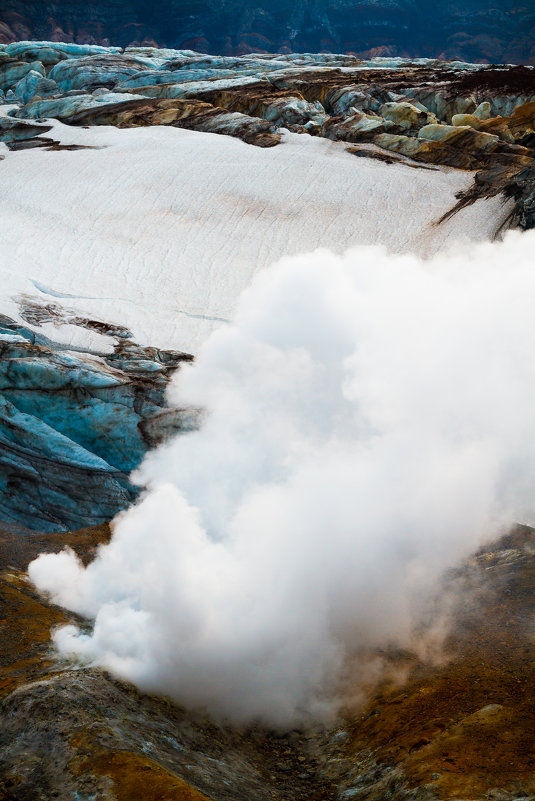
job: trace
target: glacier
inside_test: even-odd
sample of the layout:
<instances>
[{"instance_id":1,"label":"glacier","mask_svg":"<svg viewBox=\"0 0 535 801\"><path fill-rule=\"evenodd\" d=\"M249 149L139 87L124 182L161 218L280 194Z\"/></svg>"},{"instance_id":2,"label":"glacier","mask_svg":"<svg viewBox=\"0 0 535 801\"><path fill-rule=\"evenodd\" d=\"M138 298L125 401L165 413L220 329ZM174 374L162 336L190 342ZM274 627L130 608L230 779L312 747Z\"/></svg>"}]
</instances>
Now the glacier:
<instances>
[{"instance_id":1,"label":"glacier","mask_svg":"<svg viewBox=\"0 0 535 801\"><path fill-rule=\"evenodd\" d=\"M359 245L380 245L385 252L430 258L440 252L466 253L474 243L493 240L511 225L535 225L535 172L532 141L535 122L535 72L529 68L487 68L477 64L431 59L361 58L341 53L222 56L150 47L112 47L39 41L0 45L0 189L4 202L0 249L0 351L2 355L0 435L4 450L0 465L0 513L4 519L46 532L102 522L132 502L140 490L127 478L151 446L169 434L196 426L196 410L167 409L165 394L170 372L198 353L214 331L232 323L239 297L259 272L284 258L318 250L339 254ZM374 270L378 251L367 251L370 272Z\"/></svg>"},{"instance_id":2,"label":"glacier","mask_svg":"<svg viewBox=\"0 0 535 801\"><path fill-rule=\"evenodd\" d=\"M352 245L381 243L394 252L415 252L427 257L453 242L483 241L492 237L510 211L499 198L481 201L439 227L436 223L455 203L455 194L471 185L472 175L451 169L417 170L402 164L390 165L352 157L342 143L286 132L278 148L259 149L232 138L159 126L121 130L105 126L82 130L49 120L52 136L63 143L91 148L77 151L44 152L40 149L8 153L0 168L0 188L9 201L4 208L5 226L0 245L0 281L10 289L1 296L0 311L18 319L17 297L22 294L33 296L46 304L47 298L66 295L69 307L78 313L129 327L138 343L195 353L213 329L231 319L237 299L257 271L285 256L326 247L340 253ZM80 332L67 325L45 323L41 329L65 343L79 344Z\"/></svg>"}]
</instances>

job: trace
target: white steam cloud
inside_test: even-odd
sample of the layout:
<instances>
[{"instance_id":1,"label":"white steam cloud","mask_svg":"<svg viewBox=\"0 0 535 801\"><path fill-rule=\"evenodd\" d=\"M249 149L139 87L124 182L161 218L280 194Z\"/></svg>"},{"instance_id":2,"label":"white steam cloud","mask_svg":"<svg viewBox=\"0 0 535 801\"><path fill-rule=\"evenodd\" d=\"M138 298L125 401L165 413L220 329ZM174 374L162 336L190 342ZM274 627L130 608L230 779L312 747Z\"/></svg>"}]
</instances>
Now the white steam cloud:
<instances>
[{"instance_id":1,"label":"white steam cloud","mask_svg":"<svg viewBox=\"0 0 535 801\"><path fill-rule=\"evenodd\" d=\"M171 402L205 409L201 430L182 435L148 456L137 475L150 488L140 503L116 519L113 538L85 570L72 552L41 556L30 565L31 580L60 604L95 620L89 636L68 625L54 634L60 652L78 654L150 690L169 694L187 706L204 706L223 718L288 725L332 712L337 678L358 649L410 644L413 624L436 588L441 575L510 522L529 519L533 508L535 421L535 235L512 233L501 243L445 254L425 263L413 256L393 257L380 248L359 248L339 257L325 251L286 260L262 274L242 296L234 325L218 330L205 344L195 364L181 369L170 389Z\"/></svg>"}]
</instances>

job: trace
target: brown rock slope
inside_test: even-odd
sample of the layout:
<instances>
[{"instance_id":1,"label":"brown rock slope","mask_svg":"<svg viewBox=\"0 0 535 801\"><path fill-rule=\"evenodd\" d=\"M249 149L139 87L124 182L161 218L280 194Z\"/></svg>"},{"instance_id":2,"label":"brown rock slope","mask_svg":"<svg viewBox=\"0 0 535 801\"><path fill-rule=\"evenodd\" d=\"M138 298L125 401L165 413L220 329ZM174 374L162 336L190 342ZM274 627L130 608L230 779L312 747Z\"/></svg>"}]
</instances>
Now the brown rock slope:
<instances>
[{"instance_id":1,"label":"brown rock slope","mask_svg":"<svg viewBox=\"0 0 535 801\"><path fill-rule=\"evenodd\" d=\"M427 787L438 798L466 799L524 797L535 793L535 559L535 539L533 529L519 527L492 549L481 553L472 560L460 577L462 592L456 611L456 625L445 646L450 658L442 667L431 669L417 667L406 684L398 689L378 693L351 727L351 751L356 755L369 748L377 762L397 766L392 772L392 785L397 784L396 770L401 769L408 789Z\"/></svg>"},{"instance_id":2,"label":"brown rock slope","mask_svg":"<svg viewBox=\"0 0 535 801\"><path fill-rule=\"evenodd\" d=\"M281 735L257 727L247 730L218 726L205 717L182 710L169 701L149 696L99 670L59 661L50 646L49 629L74 617L44 601L30 587L22 568L37 552L72 546L86 562L97 544L109 538L109 528L102 526L69 534L31 535L21 530L0 532L1 667L0 672L0 799L15 801L42 799L177 801L275 799L287 801L415 799L426 801L453 799L506 801L533 798L535 787L535 531L521 526L448 579L456 591L455 624L446 642L441 664L426 667L413 653L383 653L382 657L407 678L403 683L383 683L363 709L351 712L331 731L295 731Z\"/></svg>"}]
</instances>

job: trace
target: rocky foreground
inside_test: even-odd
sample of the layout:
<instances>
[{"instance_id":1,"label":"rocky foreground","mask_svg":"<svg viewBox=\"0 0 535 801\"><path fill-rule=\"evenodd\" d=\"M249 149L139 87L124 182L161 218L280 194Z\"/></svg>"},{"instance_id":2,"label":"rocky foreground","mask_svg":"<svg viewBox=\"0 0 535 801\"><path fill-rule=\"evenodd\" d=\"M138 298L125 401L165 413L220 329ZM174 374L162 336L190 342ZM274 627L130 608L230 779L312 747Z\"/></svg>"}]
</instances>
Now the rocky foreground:
<instances>
[{"instance_id":1,"label":"rocky foreground","mask_svg":"<svg viewBox=\"0 0 535 801\"><path fill-rule=\"evenodd\" d=\"M41 551L56 551L68 544L87 562L97 545L110 537L107 525L70 534L29 535L23 530L4 527L0 535L0 603L2 611L0 683L0 798L11 801L75 799L209 801L261 799L356 801L434 801L452 799L499 801L527 800L535 798L534 620L535 530L520 526L489 549L476 555L465 567L447 579L458 595L451 631L433 664L422 662L416 653L385 652L369 655L391 666L391 679L375 687L366 705L350 709L335 728L275 733L258 726L244 730L217 724L201 714L187 713L170 702L147 695L99 670L58 660L50 644L50 628L75 618L36 595L23 572L28 561Z\"/></svg>"}]
</instances>

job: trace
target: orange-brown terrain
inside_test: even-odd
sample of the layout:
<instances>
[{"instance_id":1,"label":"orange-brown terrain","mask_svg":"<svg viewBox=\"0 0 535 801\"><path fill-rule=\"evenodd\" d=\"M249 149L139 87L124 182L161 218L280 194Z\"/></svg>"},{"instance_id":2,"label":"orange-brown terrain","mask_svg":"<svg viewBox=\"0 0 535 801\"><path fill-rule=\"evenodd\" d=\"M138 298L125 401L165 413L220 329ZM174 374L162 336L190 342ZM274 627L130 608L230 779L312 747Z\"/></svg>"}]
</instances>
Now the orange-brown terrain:
<instances>
[{"instance_id":1,"label":"orange-brown terrain","mask_svg":"<svg viewBox=\"0 0 535 801\"><path fill-rule=\"evenodd\" d=\"M27 579L24 567L39 552L71 547L87 562L98 544L110 538L108 526L64 534L36 534L4 528L0 534L1 668L0 799L104 799L158 801L193 801L227 799L387 799L526 799L535 796L535 602L535 530L521 525L446 579L455 600L452 626L441 648L442 657L424 665L413 653L386 653L381 656L406 679L382 684L363 708L350 712L333 729L275 733L256 727L246 730L218 725L202 715L184 711L170 701L146 695L101 670L58 660L50 641L50 628L75 618L37 595Z\"/></svg>"}]
</instances>

